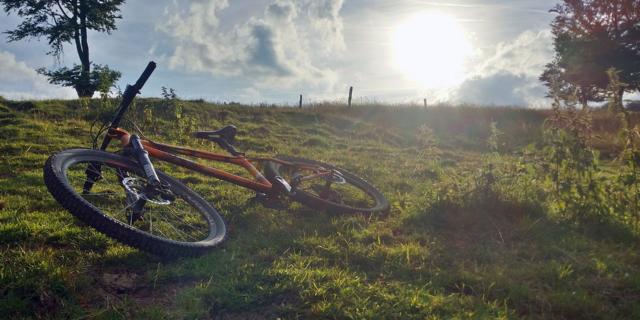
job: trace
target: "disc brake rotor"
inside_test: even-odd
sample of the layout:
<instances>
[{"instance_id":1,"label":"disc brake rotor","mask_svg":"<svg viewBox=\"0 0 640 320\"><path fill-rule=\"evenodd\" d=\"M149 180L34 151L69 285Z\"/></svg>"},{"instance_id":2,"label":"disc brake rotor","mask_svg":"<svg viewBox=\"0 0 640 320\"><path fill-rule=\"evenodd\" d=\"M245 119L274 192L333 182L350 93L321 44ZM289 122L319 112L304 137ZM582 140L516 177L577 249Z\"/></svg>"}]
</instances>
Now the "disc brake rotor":
<instances>
[{"instance_id":1,"label":"disc brake rotor","mask_svg":"<svg viewBox=\"0 0 640 320\"><path fill-rule=\"evenodd\" d=\"M323 180L324 179L332 183L343 184L347 183L346 182L346 181L340 172L336 170L331 170L331 173L332 174L323 176Z\"/></svg>"},{"instance_id":2,"label":"disc brake rotor","mask_svg":"<svg viewBox=\"0 0 640 320\"><path fill-rule=\"evenodd\" d=\"M122 183L127 192L133 195L138 198L154 204L163 205L167 205L171 203L169 199L173 196L166 195L165 197L164 190L157 190L153 195L149 196L145 191L147 185L145 181L139 178L133 177L127 177L122 180Z\"/></svg>"}]
</instances>

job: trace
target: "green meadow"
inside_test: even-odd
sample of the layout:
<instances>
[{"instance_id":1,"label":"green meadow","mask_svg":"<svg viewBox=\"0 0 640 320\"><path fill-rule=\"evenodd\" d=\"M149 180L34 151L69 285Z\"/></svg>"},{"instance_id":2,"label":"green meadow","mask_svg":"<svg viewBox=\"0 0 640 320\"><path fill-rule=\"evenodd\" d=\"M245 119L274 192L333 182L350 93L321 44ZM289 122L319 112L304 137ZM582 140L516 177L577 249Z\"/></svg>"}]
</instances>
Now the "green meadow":
<instances>
[{"instance_id":1,"label":"green meadow","mask_svg":"<svg viewBox=\"0 0 640 320\"><path fill-rule=\"evenodd\" d=\"M212 142L190 138L189 132L235 124L239 129L236 147L250 155L294 155L336 164L370 181L391 201L391 211L378 215L343 215L317 211L292 202L283 210L268 209L252 200L254 193L237 186L156 162L159 168L186 182L219 210L228 225L228 239L218 248L201 257L167 260L124 246L82 224L55 201L44 186L41 168L49 155L70 147L92 147L92 136L117 108L115 100L27 101L0 100L0 318L123 319L282 319L304 318L371 319L636 319L640 318L639 194L636 163L640 162L631 128L639 121L635 114L628 114L626 132L619 116L600 110L556 114L551 110L464 106L417 106L316 104L301 109L266 105L252 106L151 98L137 99L122 127L134 132L134 122L146 137L163 142L220 151ZM554 120L568 125L553 127Z\"/></svg>"}]
</instances>

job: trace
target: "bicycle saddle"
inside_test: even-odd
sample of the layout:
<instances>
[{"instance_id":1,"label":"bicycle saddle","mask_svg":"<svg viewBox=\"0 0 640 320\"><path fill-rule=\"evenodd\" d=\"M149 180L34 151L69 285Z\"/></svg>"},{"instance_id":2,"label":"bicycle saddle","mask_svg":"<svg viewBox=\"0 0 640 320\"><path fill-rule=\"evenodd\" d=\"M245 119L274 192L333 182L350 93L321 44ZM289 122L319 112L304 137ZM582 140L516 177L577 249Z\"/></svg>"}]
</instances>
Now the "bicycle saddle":
<instances>
[{"instance_id":1,"label":"bicycle saddle","mask_svg":"<svg viewBox=\"0 0 640 320\"><path fill-rule=\"evenodd\" d=\"M192 133L196 138L200 138L215 141L215 138L221 137L229 143L233 145L237 131L236 126L232 125L228 125L218 130L212 131L199 131Z\"/></svg>"}]
</instances>

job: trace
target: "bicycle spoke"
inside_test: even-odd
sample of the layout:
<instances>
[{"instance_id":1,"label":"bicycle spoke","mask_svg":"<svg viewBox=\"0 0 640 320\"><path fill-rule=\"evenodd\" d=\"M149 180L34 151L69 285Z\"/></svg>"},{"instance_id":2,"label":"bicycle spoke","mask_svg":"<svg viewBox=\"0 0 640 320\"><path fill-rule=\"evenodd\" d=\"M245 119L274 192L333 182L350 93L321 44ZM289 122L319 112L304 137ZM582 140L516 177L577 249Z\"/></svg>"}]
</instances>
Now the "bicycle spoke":
<instances>
[{"instance_id":1,"label":"bicycle spoke","mask_svg":"<svg viewBox=\"0 0 640 320\"><path fill-rule=\"evenodd\" d=\"M375 206L375 199L364 190L353 184L349 183L330 183L327 187L327 182L330 177L320 176L315 176L315 178L303 181L297 186L297 190L304 192L323 200L342 205L361 208L367 208ZM295 176L310 177L316 175L320 172L324 172L327 170L321 171L293 166L282 168L282 173L285 180L291 181Z\"/></svg>"},{"instance_id":2,"label":"bicycle spoke","mask_svg":"<svg viewBox=\"0 0 640 320\"><path fill-rule=\"evenodd\" d=\"M180 221L182 217L178 216L177 211L171 208L167 208L166 210L172 216L176 218L170 220L174 221ZM187 223L180 224L187 229L189 229L192 231L199 234L201 236L205 235L203 233ZM168 218L163 220L172 225L174 224L169 222L169 218L170 217L164 216Z\"/></svg>"},{"instance_id":3,"label":"bicycle spoke","mask_svg":"<svg viewBox=\"0 0 640 320\"><path fill-rule=\"evenodd\" d=\"M113 218L147 233L178 241L197 241L208 237L208 223L197 210L184 199L177 197L169 205L157 204L147 202L140 213L143 219L137 219L132 209L137 201L126 201L127 194L121 181L121 175L118 170L122 170L102 163L100 172L87 167L88 163L78 163L75 168L68 168L67 179L84 199ZM87 170L99 177L93 184L91 193L82 193L83 185L88 181ZM146 177L140 177L133 172L126 171L127 175L146 181ZM114 192L114 188L119 189Z\"/></svg>"},{"instance_id":4,"label":"bicycle spoke","mask_svg":"<svg viewBox=\"0 0 640 320\"><path fill-rule=\"evenodd\" d=\"M199 231L191 225L189 224L184 224L185 227L189 228L194 231L196 232L200 232L201 235L205 235ZM179 218L175 211L175 210L168 209L170 210L168 211L174 211L173 214L175 217Z\"/></svg>"},{"instance_id":5,"label":"bicycle spoke","mask_svg":"<svg viewBox=\"0 0 640 320\"><path fill-rule=\"evenodd\" d=\"M160 219L164 221L168 226L179 234L181 233L185 235L189 238L192 238L189 240L197 240L197 239L191 236L184 232L179 230L173 226L174 225L167 220L161 217Z\"/></svg>"}]
</instances>

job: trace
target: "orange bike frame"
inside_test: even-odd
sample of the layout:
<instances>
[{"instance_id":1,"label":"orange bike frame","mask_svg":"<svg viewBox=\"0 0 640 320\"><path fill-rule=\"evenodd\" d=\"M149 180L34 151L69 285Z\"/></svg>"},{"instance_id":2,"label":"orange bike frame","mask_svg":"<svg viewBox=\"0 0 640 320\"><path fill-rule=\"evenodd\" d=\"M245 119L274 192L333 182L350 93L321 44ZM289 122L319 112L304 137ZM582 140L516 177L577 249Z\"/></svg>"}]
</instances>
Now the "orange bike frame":
<instances>
[{"instance_id":1,"label":"orange bike frame","mask_svg":"<svg viewBox=\"0 0 640 320\"><path fill-rule=\"evenodd\" d=\"M142 144L151 157L199 172L203 174L217 178L263 193L273 193L273 186L255 167L251 161L273 161L286 164L289 163L278 159L268 158L249 158L242 155L232 156L169 145L159 143L145 139L141 139ZM176 156L176 154L180 154L198 158L206 159L228 163L241 166L253 176L255 180L253 180L218 169L203 165L187 159ZM108 133L111 138L120 140L123 147L128 146L131 135L126 131L120 128L111 128Z\"/></svg>"}]
</instances>

